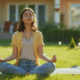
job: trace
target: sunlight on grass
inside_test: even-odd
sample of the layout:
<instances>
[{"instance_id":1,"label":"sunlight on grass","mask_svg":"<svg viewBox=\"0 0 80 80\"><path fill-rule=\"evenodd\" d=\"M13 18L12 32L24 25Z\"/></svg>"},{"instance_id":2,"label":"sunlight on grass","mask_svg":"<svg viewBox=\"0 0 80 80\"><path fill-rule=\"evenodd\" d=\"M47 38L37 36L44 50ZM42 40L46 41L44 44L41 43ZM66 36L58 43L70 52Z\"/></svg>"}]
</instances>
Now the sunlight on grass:
<instances>
[{"instance_id":1,"label":"sunlight on grass","mask_svg":"<svg viewBox=\"0 0 80 80\"><path fill-rule=\"evenodd\" d=\"M73 66L78 65L80 66L80 49L69 49L69 44L62 44L62 46L58 46L58 43L51 43L45 42L44 51L44 53L47 57L52 58L53 55L55 54L57 57L57 62L54 64L56 64L56 68L68 68ZM0 80L5 79L6 80L10 79L11 80L28 80L26 79L35 80L45 80L43 79L48 80L50 79L51 80L80 80L79 77L79 75L66 75L62 74L64 75L59 74L47 76L38 76L40 75L37 76L36 74L32 75L25 75L27 76L20 75L16 74L18 75L0 75ZM13 48L14 47L10 46L11 40L0 40L0 58L5 58L11 55L13 50ZM15 63L15 59L11 61L8 61L8 63L14 64ZM45 61L44 61L41 59L39 59L41 64L43 64L47 62Z\"/></svg>"},{"instance_id":2,"label":"sunlight on grass","mask_svg":"<svg viewBox=\"0 0 80 80\"><path fill-rule=\"evenodd\" d=\"M40 76L35 74L31 75L22 75L19 74L15 75L3 75L1 76L0 74L0 79L3 80L29 80L27 79L32 80L80 80L79 76L80 78L80 75L72 75L68 74L70 75L65 74L61 75L63 74L59 74L47 76L46 75L44 76Z\"/></svg>"}]
</instances>

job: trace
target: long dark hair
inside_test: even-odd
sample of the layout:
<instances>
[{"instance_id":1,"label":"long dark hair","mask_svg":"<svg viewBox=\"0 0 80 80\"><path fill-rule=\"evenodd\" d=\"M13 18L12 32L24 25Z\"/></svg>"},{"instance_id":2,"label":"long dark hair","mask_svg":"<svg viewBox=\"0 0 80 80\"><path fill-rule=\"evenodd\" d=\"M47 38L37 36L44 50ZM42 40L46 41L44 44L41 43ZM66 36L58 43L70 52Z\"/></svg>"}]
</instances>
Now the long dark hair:
<instances>
[{"instance_id":1,"label":"long dark hair","mask_svg":"<svg viewBox=\"0 0 80 80\"><path fill-rule=\"evenodd\" d=\"M36 15L32 9L30 8L26 8L28 7L24 8L22 12L21 13L18 24L17 31L21 32L22 30L22 33L25 29L24 22L22 22L23 14L25 11L30 10L32 12L35 19L34 20L31 24L32 30L33 32L37 30L38 30L37 23L38 20L36 19Z\"/></svg>"}]
</instances>

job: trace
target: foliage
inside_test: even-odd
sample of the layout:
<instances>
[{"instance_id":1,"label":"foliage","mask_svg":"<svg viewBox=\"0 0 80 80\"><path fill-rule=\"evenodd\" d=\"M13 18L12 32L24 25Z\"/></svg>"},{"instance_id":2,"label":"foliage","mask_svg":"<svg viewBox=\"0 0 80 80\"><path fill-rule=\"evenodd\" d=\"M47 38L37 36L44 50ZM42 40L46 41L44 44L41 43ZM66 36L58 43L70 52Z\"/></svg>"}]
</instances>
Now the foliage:
<instances>
[{"instance_id":1,"label":"foliage","mask_svg":"<svg viewBox=\"0 0 80 80\"><path fill-rule=\"evenodd\" d=\"M80 39L80 30L76 29L66 29L62 30L64 29L59 29L58 26L59 25L57 25L53 23L54 24L50 23L47 23L45 24L41 26L40 26L39 30L43 33L44 39L44 41L49 42L57 42L62 41L60 42L68 43L69 44L72 37L74 37L76 45L78 42L79 37ZM77 35L77 36L76 37L76 35Z\"/></svg>"},{"instance_id":2,"label":"foliage","mask_svg":"<svg viewBox=\"0 0 80 80\"><path fill-rule=\"evenodd\" d=\"M70 47L71 48L75 48L76 44L73 37L71 39L70 45L69 43Z\"/></svg>"},{"instance_id":3,"label":"foliage","mask_svg":"<svg viewBox=\"0 0 80 80\"><path fill-rule=\"evenodd\" d=\"M62 30L66 29L67 26L66 26L64 22L60 22L59 25L61 30L62 28Z\"/></svg>"},{"instance_id":4,"label":"foliage","mask_svg":"<svg viewBox=\"0 0 80 80\"><path fill-rule=\"evenodd\" d=\"M80 43L80 38L78 40Z\"/></svg>"},{"instance_id":5,"label":"foliage","mask_svg":"<svg viewBox=\"0 0 80 80\"><path fill-rule=\"evenodd\" d=\"M46 30L57 29L58 29L58 26L53 22L47 22L43 24L41 24L40 23L39 30L44 30L42 29Z\"/></svg>"},{"instance_id":6,"label":"foliage","mask_svg":"<svg viewBox=\"0 0 80 80\"><path fill-rule=\"evenodd\" d=\"M57 62L53 64L57 65L56 66L56 68L69 68L73 66L78 65L80 66L80 55L79 57L80 53L80 49L75 50L73 47L73 49L69 49L69 45L68 44L64 44L64 42L60 48L57 43L47 42L45 42L46 46L45 44L44 50L44 54L50 58L51 59L54 54L55 54L57 58ZM8 74L4 75L0 75L0 80L29 80L27 79L32 80L70 80L68 79L73 80L80 80L80 75L74 74L56 74L48 76L49 75L41 76L35 74L31 75L23 75L19 74L21 75L17 74L13 74L15 75L11 74L6 75ZM4 59L5 58L11 55L12 53L12 46L10 46L11 40L5 39L4 40L0 40L0 57ZM11 61L6 61L9 63L14 64L16 60L15 59ZM40 60L41 65L42 64L46 63L47 62L41 59Z\"/></svg>"}]
</instances>

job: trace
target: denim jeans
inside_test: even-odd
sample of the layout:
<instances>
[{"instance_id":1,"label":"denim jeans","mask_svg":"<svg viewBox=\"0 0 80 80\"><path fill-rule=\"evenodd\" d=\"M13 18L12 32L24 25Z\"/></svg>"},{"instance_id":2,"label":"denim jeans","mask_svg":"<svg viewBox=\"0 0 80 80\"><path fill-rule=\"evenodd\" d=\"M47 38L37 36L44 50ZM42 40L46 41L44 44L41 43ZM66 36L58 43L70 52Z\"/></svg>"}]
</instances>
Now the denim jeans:
<instances>
[{"instance_id":1,"label":"denim jeans","mask_svg":"<svg viewBox=\"0 0 80 80\"><path fill-rule=\"evenodd\" d=\"M3 74L13 74L17 73L24 74L27 72L29 72L29 74L36 74L34 73L41 74L51 74L53 71L54 73L54 71L56 67L54 63L48 62L41 65L36 65L36 61L35 60L21 59L20 58L18 65L16 66L6 62L0 62L0 72Z\"/></svg>"}]
</instances>

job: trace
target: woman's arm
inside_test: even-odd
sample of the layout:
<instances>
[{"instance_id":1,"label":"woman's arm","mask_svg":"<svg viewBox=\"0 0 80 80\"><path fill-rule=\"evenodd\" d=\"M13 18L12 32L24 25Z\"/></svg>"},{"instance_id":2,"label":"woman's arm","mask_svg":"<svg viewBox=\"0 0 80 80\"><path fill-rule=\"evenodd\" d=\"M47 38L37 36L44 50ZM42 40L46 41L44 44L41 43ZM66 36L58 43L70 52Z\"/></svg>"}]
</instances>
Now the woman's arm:
<instances>
[{"instance_id":1,"label":"woman's arm","mask_svg":"<svg viewBox=\"0 0 80 80\"><path fill-rule=\"evenodd\" d=\"M13 46L13 51L12 55L11 55L8 57L4 59L3 60L2 62L10 61L16 58L17 58L18 55L16 54L18 53L17 48L16 46Z\"/></svg>"},{"instance_id":2,"label":"woman's arm","mask_svg":"<svg viewBox=\"0 0 80 80\"><path fill-rule=\"evenodd\" d=\"M38 43L38 49L39 57L44 60L48 62L56 62L57 59L55 54L54 56L53 54L52 58L53 59L51 59L44 54L43 49L44 44L45 45L43 40L43 36L42 32L39 32L39 37L38 41L39 45Z\"/></svg>"},{"instance_id":3,"label":"woman's arm","mask_svg":"<svg viewBox=\"0 0 80 80\"><path fill-rule=\"evenodd\" d=\"M40 45L38 49L39 57L44 60L48 62L52 62L52 60L44 54L43 49L43 45Z\"/></svg>"}]
</instances>

